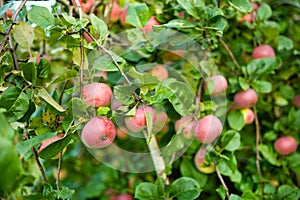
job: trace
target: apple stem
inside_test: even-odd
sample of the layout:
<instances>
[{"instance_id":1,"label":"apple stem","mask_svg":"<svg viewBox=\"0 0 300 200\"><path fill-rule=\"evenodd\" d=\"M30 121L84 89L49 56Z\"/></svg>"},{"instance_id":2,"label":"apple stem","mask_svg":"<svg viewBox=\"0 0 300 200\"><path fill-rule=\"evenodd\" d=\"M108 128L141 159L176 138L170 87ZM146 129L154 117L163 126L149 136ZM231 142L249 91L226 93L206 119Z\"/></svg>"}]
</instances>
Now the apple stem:
<instances>
[{"instance_id":1,"label":"apple stem","mask_svg":"<svg viewBox=\"0 0 300 200\"><path fill-rule=\"evenodd\" d=\"M169 184L169 181L167 176L164 170L165 170L165 162L162 156L161 157L161 152L158 145L156 138L153 134L150 139L150 141L147 141L147 144L151 155L152 159L156 172L156 173L158 177L163 179L166 184ZM146 140L148 140L148 135L146 131L144 131L144 133Z\"/></svg>"},{"instance_id":2,"label":"apple stem","mask_svg":"<svg viewBox=\"0 0 300 200\"><path fill-rule=\"evenodd\" d=\"M215 166L216 173L218 177L226 192L226 196L229 198L230 195L229 190L220 172L216 165Z\"/></svg>"},{"instance_id":3,"label":"apple stem","mask_svg":"<svg viewBox=\"0 0 300 200\"><path fill-rule=\"evenodd\" d=\"M263 188L264 184L262 178L262 174L260 166L260 161L261 159L259 151L259 146L261 138L260 127L259 121L256 108L254 105L255 122L256 132L256 166L260 182L261 186L262 193L263 195Z\"/></svg>"},{"instance_id":4,"label":"apple stem","mask_svg":"<svg viewBox=\"0 0 300 200\"><path fill-rule=\"evenodd\" d=\"M221 37L218 38L219 41L228 53L231 58L233 62L240 71L241 68L234 56L228 45L223 41Z\"/></svg>"}]
</instances>

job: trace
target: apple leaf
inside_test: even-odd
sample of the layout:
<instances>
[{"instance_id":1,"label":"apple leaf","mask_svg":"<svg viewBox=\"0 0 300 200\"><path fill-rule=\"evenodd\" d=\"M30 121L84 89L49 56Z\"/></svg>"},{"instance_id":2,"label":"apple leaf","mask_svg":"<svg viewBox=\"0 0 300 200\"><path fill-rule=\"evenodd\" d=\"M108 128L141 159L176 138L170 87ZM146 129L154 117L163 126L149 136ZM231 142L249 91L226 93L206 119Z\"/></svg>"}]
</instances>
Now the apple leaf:
<instances>
[{"instance_id":1,"label":"apple leaf","mask_svg":"<svg viewBox=\"0 0 300 200\"><path fill-rule=\"evenodd\" d=\"M39 89L38 96L42 98L44 100L49 104L54 107L57 111L62 112L63 112L66 110L56 102L44 88L40 88L42 89Z\"/></svg>"},{"instance_id":2,"label":"apple leaf","mask_svg":"<svg viewBox=\"0 0 300 200\"><path fill-rule=\"evenodd\" d=\"M232 111L228 114L228 115L227 119L230 127L235 130L239 131L242 130L242 129L245 125L244 117L242 113L238 110L234 110Z\"/></svg>"},{"instance_id":3,"label":"apple leaf","mask_svg":"<svg viewBox=\"0 0 300 200\"><path fill-rule=\"evenodd\" d=\"M240 145L240 134L237 132L233 130L230 130L228 131L222 136L221 143L224 149L228 151L234 151L238 149Z\"/></svg>"},{"instance_id":4,"label":"apple leaf","mask_svg":"<svg viewBox=\"0 0 300 200\"><path fill-rule=\"evenodd\" d=\"M93 14L92 13L90 17L92 25L99 34L100 34L101 38L105 38L109 33L108 28L104 21L99 18Z\"/></svg>"},{"instance_id":5,"label":"apple leaf","mask_svg":"<svg viewBox=\"0 0 300 200\"><path fill-rule=\"evenodd\" d=\"M281 185L278 189L277 194L278 200L292 200L299 199L300 197L300 189L296 187L293 187L289 185Z\"/></svg>"},{"instance_id":6,"label":"apple leaf","mask_svg":"<svg viewBox=\"0 0 300 200\"><path fill-rule=\"evenodd\" d=\"M250 12L251 12L253 8L249 0L229 0L229 4L241 12L245 13Z\"/></svg>"},{"instance_id":7,"label":"apple leaf","mask_svg":"<svg viewBox=\"0 0 300 200\"><path fill-rule=\"evenodd\" d=\"M0 131L2 135L2 137L9 139L13 139L14 135L14 131L10 125L9 124L3 113L6 110L1 109L0 112L0 122L1 126L0 127Z\"/></svg>"},{"instance_id":8,"label":"apple leaf","mask_svg":"<svg viewBox=\"0 0 300 200\"><path fill-rule=\"evenodd\" d=\"M251 85L256 92L261 93L270 93L272 90L272 84L270 82L266 81L257 80L253 80L253 83L252 81Z\"/></svg>"},{"instance_id":9,"label":"apple leaf","mask_svg":"<svg viewBox=\"0 0 300 200\"><path fill-rule=\"evenodd\" d=\"M224 151L226 152L222 153L219 159L219 162L216 167L219 169L220 173L226 176L230 176L234 175L234 174L237 169L237 161L235 156L232 152Z\"/></svg>"},{"instance_id":10,"label":"apple leaf","mask_svg":"<svg viewBox=\"0 0 300 200\"><path fill-rule=\"evenodd\" d=\"M126 86L128 85L122 86L124 85L119 85L114 87L114 97L121 103L125 105L128 105L134 102L134 94L135 92L138 88L138 86L134 85Z\"/></svg>"},{"instance_id":11,"label":"apple leaf","mask_svg":"<svg viewBox=\"0 0 300 200\"><path fill-rule=\"evenodd\" d=\"M235 194L230 194L229 198L227 199L230 200L243 200L241 197Z\"/></svg>"},{"instance_id":12,"label":"apple leaf","mask_svg":"<svg viewBox=\"0 0 300 200\"><path fill-rule=\"evenodd\" d=\"M276 166L280 166L282 164L277 160L276 155L268 146L264 144L260 144L259 146L259 150L260 152L267 161L271 164Z\"/></svg>"},{"instance_id":13,"label":"apple leaf","mask_svg":"<svg viewBox=\"0 0 300 200\"><path fill-rule=\"evenodd\" d=\"M274 70L279 68L280 67L282 62L280 58L278 57L274 57L276 58L268 58L254 59L249 62L246 68L247 70L248 75L253 79L257 79L263 76L266 77L275 72L274 71Z\"/></svg>"},{"instance_id":14,"label":"apple leaf","mask_svg":"<svg viewBox=\"0 0 300 200\"><path fill-rule=\"evenodd\" d=\"M129 4L128 9L128 11L126 17L126 21L132 25L137 28L141 28L145 26L150 18L150 12L146 4L144 3L140 3L142 4Z\"/></svg>"},{"instance_id":15,"label":"apple leaf","mask_svg":"<svg viewBox=\"0 0 300 200\"><path fill-rule=\"evenodd\" d=\"M205 7L204 3L202 2L204 1L197 1L197 2L193 0L177 0L178 4L184 8L187 12L189 14L195 18L198 19L200 18L199 15L197 8L198 7Z\"/></svg>"},{"instance_id":16,"label":"apple leaf","mask_svg":"<svg viewBox=\"0 0 300 200\"><path fill-rule=\"evenodd\" d=\"M118 69L117 67L110 56L106 54L106 55L101 56L93 62L93 64L92 68L96 70L105 71L118 71ZM126 61L121 57L116 55L111 52L113 55L115 59L122 69L123 68L125 67Z\"/></svg>"},{"instance_id":17,"label":"apple leaf","mask_svg":"<svg viewBox=\"0 0 300 200\"><path fill-rule=\"evenodd\" d=\"M259 7L257 11L257 19L261 21L265 20L271 17L272 15L272 11L271 7L267 4L266 3L262 3Z\"/></svg>"},{"instance_id":18,"label":"apple leaf","mask_svg":"<svg viewBox=\"0 0 300 200\"><path fill-rule=\"evenodd\" d=\"M135 198L145 200L164 199L163 194L160 193L159 190L158 186L156 184L148 182L143 182L139 184L138 185L135 190Z\"/></svg>"},{"instance_id":19,"label":"apple leaf","mask_svg":"<svg viewBox=\"0 0 300 200\"><path fill-rule=\"evenodd\" d=\"M37 80L37 67L34 62L29 62L27 63L22 63L20 64L20 68L21 68L23 73L24 79L31 83L33 84L31 85L35 85L35 84Z\"/></svg>"},{"instance_id":20,"label":"apple leaf","mask_svg":"<svg viewBox=\"0 0 300 200\"><path fill-rule=\"evenodd\" d=\"M180 164L180 173L185 177L190 177L194 179L199 183L200 187L204 187L206 184L208 180L208 176L206 174L199 172L200 171L195 168L195 165L193 161L187 158L183 158L182 162Z\"/></svg>"},{"instance_id":21,"label":"apple leaf","mask_svg":"<svg viewBox=\"0 0 300 200\"><path fill-rule=\"evenodd\" d=\"M51 25L53 25L55 20L54 17L49 11L46 7L36 6L34 6L29 10L28 15L28 19L32 22L39 26L40 27L44 29Z\"/></svg>"},{"instance_id":22,"label":"apple leaf","mask_svg":"<svg viewBox=\"0 0 300 200\"><path fill-rule=\"evenodd\" d=\"M77 78L78 76L78 72L75 70L68 70L64 72L56 78L53 79L47 86L48 86L59 83L66 81L70 79Z\"/></svg>"},{"instance_id":23,"label":"apple leaf","mask_svg":"<svg viewBox=\"0 0 300 200\"><path fill-rule=\"evenodd\" d=\"M25 22L20 22L19 24L15 25L12 31L13 36L16 41L21 47L26 48L30 47L32 45L34 38L34 31L33 27L29 24Z\"/></svg>"},{"instance_id":24,"label":"apple leaf","mask_svg":"<svg viewBox=\"0 0 300 200\"><path fill-rule=\"evenodd\" d=\"M190 199L188 200L196 199L200 194L202 190L200 187L198 182L192 178L188 177L183 177L176 179L172 184L170 190L170 195L172 198L172 199L176 197L176 199L181 200L185 200Z\"/></svg>"},{"instance_id":25,"label":"apple leaf","mask_svg":"<svg viewBox=\"0 0 300 200\"><path fill-rule=\"evenodd\" d=\"M294 47L293 41L289 38L285 36L280 35L277 39L278 39L278 49L279 51L284 50L292 50Z\"/></svg>"}]
</instances>

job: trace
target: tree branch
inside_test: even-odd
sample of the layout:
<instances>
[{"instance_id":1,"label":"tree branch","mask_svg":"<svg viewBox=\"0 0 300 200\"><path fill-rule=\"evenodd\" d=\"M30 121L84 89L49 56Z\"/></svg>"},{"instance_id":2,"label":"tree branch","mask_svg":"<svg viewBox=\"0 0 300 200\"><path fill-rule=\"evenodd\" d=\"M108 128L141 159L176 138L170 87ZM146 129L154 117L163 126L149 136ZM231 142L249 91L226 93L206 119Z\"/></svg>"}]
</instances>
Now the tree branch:
<instances>
[{"instance_id":1,"label":"tree branch","mask_svg":"<svg viewBox=\"0 0 300 200\"><path fill-rule=\"evenodd\" d=\"M234 63L238 69L242 69L241 68L234 56L228 45L223 41L221 37L218 38L219 41L226 50Z\"/></svg>"},{"instance_id":2,"label":"tree branch","mask_svg":"<svg viewBox=\"0 0 300 200\"><path fill-rule=\"evenodd\" d=\"M226 192L226 196L229 197L230 195L229 190L220 172L216 166L215 167L216 173L218 177Z\"/></svg>"},{"instance_id":3,"label":"tree branch","mask_svg":"<svg viewBox=\"0 0 300 200\"><path fill-rule=\"evenodd\" d=\"M32 148L32 152L34 156L34 158L37 164L42 175L43 179L46 184L48 183L48 181L46 177L45 172L41 163L40 163L36 149L33 147Z\"/></svg>"}]
</instances>

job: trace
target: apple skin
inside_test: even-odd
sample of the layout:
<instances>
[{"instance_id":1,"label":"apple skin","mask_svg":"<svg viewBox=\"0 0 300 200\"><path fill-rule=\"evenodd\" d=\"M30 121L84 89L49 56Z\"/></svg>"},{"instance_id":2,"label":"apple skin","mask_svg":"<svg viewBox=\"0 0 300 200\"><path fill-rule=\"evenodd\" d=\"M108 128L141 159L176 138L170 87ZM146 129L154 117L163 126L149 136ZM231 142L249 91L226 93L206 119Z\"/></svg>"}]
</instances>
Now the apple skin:
<instances>
[{"instance_id":1,"label":"apple skin","mask_svg":"<svg viewBox=\"0 0 300 200\"><path fill-rule=\"evenodd\" d=\"M254 90L250 88L250 89L243 91L241 91L235 94L234 98L234 102L241 108L248 108L256 104L258 100L258 96L255 90Z\"/></svg>"},{"instance_id":2,"label":"apple skin","mask_svg":"<svg viewBox=\"0 0 300 200\"><path fill-rule=\"evenodd\" d=\"M296 151L297 149L297 142L294 137L288 136L282 136L275 141L274 146L275 149L277 153L279 153L281 155L288 155Z\"/></svg>"},{"instance_id":3,"label":"apple skin","mask_svg":"<svg viewBox=\"0 0 300 200\"><path fill-rule=\"evenodd\" d=\"M269 45L265 44L258 46L254 49L252 53L252 57L253 59L268 58L275 57L275 53L273 48Z\"/></svg>"},{"instance_id":4,"label":"apple skin","mask_svg":"<svg viewBox=\"0 0 300 200\"><path fill-rule=\"evenodd\" d=\"M228 85L227 80L223 75L215 75L210 77L209 76L210 81L212 81L214 88L213 86L213 91L209 91L210 93L210 95L214 95L219 94L223 92L227 89ZM205 87L206 90L208 88L206 84Z\"/></svg>"},{"instance_id":5,"label":"apple skin","mask_svg":"<svg viewBox=\"0 0 300 200\"><path fill-rule=\"evenodd\" d=\"M150 34L148 33L152 32L152 26L160 25L160 24L156 19L154 16L151 16L149 20L143 29L143 30L146 34Z\"/></svg>"},{"instance_id":6,"label":"apple skin","mask_svg":"<svg viewBox=\"0 0 300 200\"><path fill-rule=\"evenodd\" d=\"M197 122L191 117L193 116L185 116L175 122L175 131L178 132L181 130L182 130L183 137L187 139L191 139L194 135L195 133L195 129L197 125Z\"/></svg>"},{"instance_id":7,"label":"apple skin","mask_svg":"<svg viewBox=\"0 0 300 200\"><path fill-rule=\"evenodd\" d=\"M118 0L115 0L113 3L111 12L110 19L111 22L115 22L119 20L120 18L121 13L121 9L117 1Z\"/></svg>"},{"instance_id":8,"label":"apple skin","mask_svg":"<svg viewBox=\"0 0 300 200\"><path fill-rule=\"evenodd\" d=\"M84 37L88 44L89 43L93 41L93 40L85 31L84 33Z\"/></svg>"},{"instance_id":9,"label":"apple skin","mask_svg":"<svg viewBox=\"0 0 300 200\"><path fill-rule=\"evenodd\" d=\"M121 25L126 28L126 27L130 27L130 25L126 20L126 18L128 10L129 9L125 8L121 10L121 14L120 19Z\"/></svg>"},{"instance_id":10,"label":"apple skin","mask_svg":"<svg viewBox=\"0 0 300 200\"><path fill-rule=\"evenodd\" d=\"M107 106L111 103L112 93L112 92L111 88L107 85L103 83L92 83L84 86L82 92L84 102L88 105L90 105L94 107L98 107Z\"/></svg>"},{"instance_id":11,"label":"apple skin","mask_svg":"<svg viewBox=\"0 0 300 200\"><path fill-rule=\"evenodd\" d=\"M196 138L204 144L208 144L213 142L221 133L223 128L223 126L220 120L216 117L212 115L207 115L199 120L196 126L195 134Z\"/></svg>"},{"instance_id":12,"label":"apple skin","mask_svg":"<svg viewBox=\"0 0 300 200\"><path fill-rule=\"evenodd\" d=\"M158 79L159 80L163 80L168 78L168 70L162 65L157 65L157 66L153 68L149 71L151 75L157 77Z\"/></svg>"},{"instance_id":13,"label":"apple skin","mask_svg":"<svg viewBox=\"0 0 300 200\"><path fill-rule=\"evenodd\" d=\"M242 108L241 113L242 113L244 118L245 124L249 124L253 123L254 119L255 119L255 115L253 111L251 109L247 108L243 109Z\"/></svg>"},{"instance_id":14,"label":"apple skin","mask_svg":"<svg viewBox=\"0 0 300 200\"><path fill-rule=\"evenodd\" d=\"M37 151L39 153L49 145L63 138L64 136L64 134L59 134L49 139L43 141L39 147ZM60 155L58 153L56 156L52 157L52 159L58 159ZM62 155L64 154L67 148L65 147L62 151Z\"/></svg>"},{"instance_id":15,"label":"apple skin","mask_svg":"<svg viewBox=\"0 0 300 200\"><path fill-rule=\"evenodd\" d=\"M300 108L300 94L299 94L295 96L293 100L293 104L298 108Z\"/></svg>"},{"instance_id":16,"label":"apple skin","mask_svg":"<svg viewBox=\"0 0 300 200\"><path fill-rule=\"evenodd\" d=\"M167 112L162 111L161 112L157 112L156 114L155 123L153 126L153 133L163 132L167 132L169 127L168 124L169 117L168 116L166 113Z\"/></svg>"},{"instance_id":17,"label":"apple skin","mask_svg":"<svg viewBox=\"0 0 300 200\"><path fill-rule=\"evenodd\" d=\"M248 13L242 17L237 21L242 22L246 21L250 23L254 20L254 16L250 13Z\"/></svg>"},{"instance_id":18,"label":"apple skin","mask_svg":"<svg viewBox=\"0 0 300 200\"><path fill-rule=\"evenodd\" d=\"M206 150L205 148L200 148L197 152L194 157L194 163L197 169L201 172L206 174L210 174L214 172L215 172L215 168L213 163L212 162L209 166L208 164L210 164L205 160Z\"/></svg>"},{"instance_id":19,"label":"apple skin","mask_svg":"<svg viewBox=\"0 0 300 200\"><path fill-rule=\"evenodd\" d=\"M95 0L78 0L80 4L81 8L83 12L88 13L90 12L95 3ZM72 0L72 2L73 6L77 7L75 0Z\"/></svg>"},{"instance_id":20,"label":"apple skin","mask_svg":"<svg viewBox=\"0 0 300 200\"><path fill-rule=\"evenodd\" d=\"M39 63L41 59L41 57L48 61L49 62L51 62L51 59L48 55L44 54L38 54L36 58L36 62Z\"/></svg>"},{"instance_id":21,"label":"apple skin","mask_svg":"<svg viewBox=\"0 0 300 200\"><path fill-rule=\"evenodd\" d=\"M127 139L128 137L128 133L127 135L128 130L124 127L118 127L116 130L116 134L118 138L124 140L122 139Z\"/></svg>"},{"instance_id":22,"label":"apple skin","mask_svg":"<svg viewBox=\"0 0 300 200\"><path fill-rule=\"evenodd\" d=\"M90 120L84 127L82 131L81 138L83 143L90 148L102 148L107 146L111 144L115 138L116 134L116 130L115 126L111 120L109 118L101 116L102 117L95 117Z\"/></svg>"},{"instance_id":23,"label":"apple skin","mask_svg":"<svg viewBox=\"0 0 300 200\"><path fill-rule=\"evenodd\" d=\"M126 194L121 194L117 196L117 200L134 200L133 196L130 194L124 193Z\"/></svg>"},{"instance_id":24,"label":"apple skin","mask_svg":"<svg viewBox=\"0 0 300 200\"><path fill-rule=\"evenodd\" d=\"M7 9L5 13L8 18L12 18L12 10L11 9Z\"/></svg>"},{"instance_id":25,"label":"apple skin","mask_svg":"<svg viewBox=\"0 0 300 200\"><path fill-rule=\"evenodd\" d=\"M152 117L152 121L153 125L155 124L156 120L156 113L154 109L152 107L148 106L139 106L136 110L136 112L134 116L125 118L125 123L127 127L130 131L136 132L140 131L146 127L147 126L146 117L146 113L149 112L151 113Z\"/></svg>"}]
</instances>

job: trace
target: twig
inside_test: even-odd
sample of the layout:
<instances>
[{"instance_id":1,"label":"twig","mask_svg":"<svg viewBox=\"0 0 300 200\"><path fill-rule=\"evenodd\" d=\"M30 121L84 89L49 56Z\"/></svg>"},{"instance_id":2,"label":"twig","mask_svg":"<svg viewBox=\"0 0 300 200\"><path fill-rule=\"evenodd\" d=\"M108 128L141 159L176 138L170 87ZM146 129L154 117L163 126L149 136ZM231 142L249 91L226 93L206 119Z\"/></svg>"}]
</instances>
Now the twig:
<instances>
[{"instance_id":1,"label":"twig","mask_svg":"<svg viewBox=\"0 0 300 200\"><path fill-rule=\"evenodd\" d=\"M57 171L58 169L57 174L56 181L56 185L58 192L60 189L60 173L61 169L62 157L62 150L59 154L59 157Z\"/></svg>"},{"instance_id":2,"label":"twig","mask_svg":"<svg viewBox=\"0 0 300 200\"><path fill-rule=\"evenodd\" d=\"M33 147L32 148L32 152L34 156L34 158L37 164L42 175L43 179L46 184L48 183L48 181L46 177L45 172L41 163L40 163L36 149Z\"/></svg>"},{"instance_id":3,"label":"twig","mask_svg":"<svg viewBox=\"0 0 300 200\"><path fill-rule=\"evenodd\" d=\"M215 167L216 173L218 177L226 192L226 196L229 197L230 195L229 190L220 172L216 166Z\"/></svg>"},{"instance_id":4,"label":"twig","mask_svg":"<svg viewBox=\"0 0 300 200\"><path fill-rule=\"evenodd\" d=\"M82 99L82 91L84 79L83 77L84 75L83 76L84 72L84 64L85 60L84 49L84 36L83 32L80 33L81 37L80 42L81 55L80 70L80 95Z\"/></svg>"},{"instance_id":5,"label":"twig","mask_svg":"<svg viewBox=\"0 0 300 200\"><path fill-rule=\"evenodd\" d=\"M261 158L259 152L259 147L261 135L260 130L260 126L258 117L256 107L254 107L255 120L256 134L256 166L259 177L260 185L261 183L262 195L263 193L263 185L262 174L260 166L260 162Z\"/></svg>"},{"instance_id":6,"label":"twig","mask_svg":"<svg viewBox=\"0 0 300 200\"><path fill-rule=\"evenodd\" d=\"M234 56L232 52L228 46L222 39L222 38L219 37L218 39L219 41L226 50L234 63L238 69L242 69L241 68Z\"/></svg>"},{"instance_id":7,"label":"twig","mask_svg":"<svg viewBox=\"0 0 300 200\"><path fill-rule=\"evenodd\" d=\"M7 40L8 39L11 32L14 24L16 23L16 19L19 13L25 5L27 1L28 0L23 0L19 6L16 10L13 16L12 17L12 22L10 26L9 26L5 36L3 37L0 48L0 52L1 54L3 50Z\"/></svg>"},{"instance_id":8,"label":"twig","mask_svg":"<svg viewBox=\"0 0 300 200\"><path fill-rule=\"evenodd\" d=\"M200 81L200 82L196 98L196 104L195 113L198 117L199 109L200 109L199 105L201 101L202 90L203 84L204 82L202 78Z\"/></svg>"}]
</instances>

